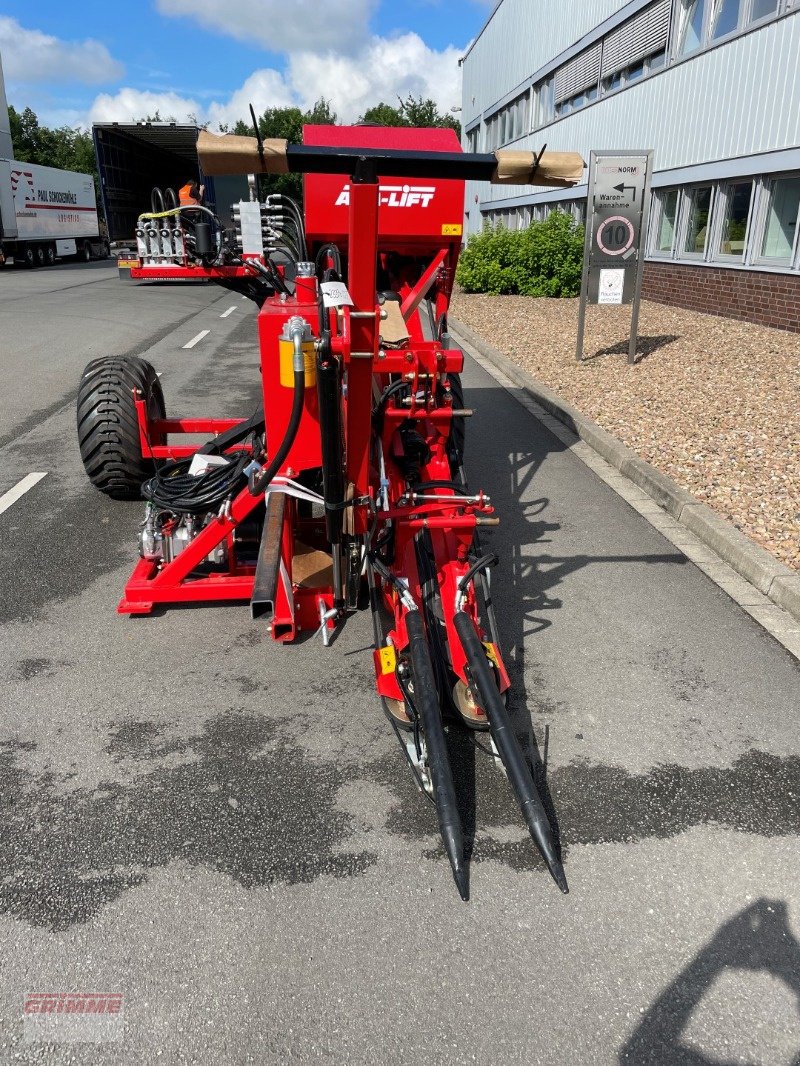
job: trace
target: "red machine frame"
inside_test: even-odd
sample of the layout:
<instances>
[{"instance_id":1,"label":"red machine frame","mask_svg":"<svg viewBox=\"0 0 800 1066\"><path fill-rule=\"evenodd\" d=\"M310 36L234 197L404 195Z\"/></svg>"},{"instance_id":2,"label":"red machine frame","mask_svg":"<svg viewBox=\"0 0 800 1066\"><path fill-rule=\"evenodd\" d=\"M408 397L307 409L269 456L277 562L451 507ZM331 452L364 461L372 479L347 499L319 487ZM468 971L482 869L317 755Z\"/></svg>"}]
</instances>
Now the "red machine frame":
<instances>
[{"instance_id":1,"label":"red machine frame","mask_svg":"<svg viewBox=\"0 0 800 1066\"><path fill-rule=\"evenodd\" d=\"M420 766L427 757L441 831L459 890L466 899L462 836L440 717L443 673L455 690L473 695L470 713L451 701L474 728L490 727L530 828L558 885L566 892L566 882L544 810L507 718L504 697L510 683L490 617L476 590L476 577L492 558L475 559L480 526L498 524L489 497L457 483L450 446L454 419L472 413L454 405L453 376L463 372L464 354L445 343L446 318L461 244L462 181L432 178L408 208L409 183L384 177L363 157L349 182L327 173L306 175L307 232L325 263L332 267L335 257L324 250L333 241L347 262L347 296L324 308L316 271L298 272L295 291L266 297L258 317L267 452L279 455L270 463L253 438L230 447L250 450L255 472L269 468L269 482L258 490L257 473L212 516L181 552L168 561L141 559L127 584L118 611L145 615L157 605L251 600L255 614L258 568L269 555L275 576L267 604L273 640L287 643L310 631L331 632L346 612L339 543L325 537L330 510L346 512L349 542L361 552L355 574L366 573L376 627L374 662L377 691L395 709L394 722L413 730ZM322 386L316 383L325 358L341 378L336 403L339 472L347 486L347 497L334 505L317 493L327 517L316 518L300 505L316 497L302 477L325 467ZM197 447L169 442L171 436L226 433L243 424L241 419L149 418L144 396L135 397L143 456L156 461L188 457ZM403 139L430 152L460 152L453 132L320 127L305 130L306 144L403 147ZM384 344L380 325L389 314L377 293L379 275L391 285L390 300L397 301L408 338ZM236 533L263 508L258 566L241 554ZM426 336L419 308L426 299L432 310L433 336ZM204 268L212 276L245 276L248 267ZM220 545L225 545L226 568L207 565ZM282 462L275 442L292 440ZM420 640L439 650L420 651Z\"/></svg>"}]
</instances>

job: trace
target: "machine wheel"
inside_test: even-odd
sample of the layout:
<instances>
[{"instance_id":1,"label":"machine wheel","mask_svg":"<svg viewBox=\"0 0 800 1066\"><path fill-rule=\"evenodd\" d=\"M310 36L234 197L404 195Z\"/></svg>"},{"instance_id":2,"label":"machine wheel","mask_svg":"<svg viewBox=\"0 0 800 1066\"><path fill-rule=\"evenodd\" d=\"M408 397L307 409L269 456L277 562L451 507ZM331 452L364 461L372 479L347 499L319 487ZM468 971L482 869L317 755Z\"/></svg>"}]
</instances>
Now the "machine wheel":
<instances>
[{"instance_id":1,"label":"machine wheel","mask_svg":"<svg viewBox=\"0 0 800 1066\"><path fill-rule=\"evenodd\" d=\"M36 261L36 265L39 267L44 266L46 261L45 248L43 245L39 244L35 246L34 252Z\"/></svg>"},{"instance_id":2,"label":"machine wheel","mask_svg":"<svg viewBox=\"0 0 800 1066\"><path fill-rule=\"evenodd\" d=\"M77 406L77 421L80 452L88 477L98 489L114 499L140 499L142 483L154 473L154 462L142 458L137 415L133 394L134 387L141 392L150 418L163 418L166 414L160 382L152 365L142 359L106 357L92 361L84 370L79 386Z\"/></svg>"},{"instance_id":3,"label":"machine wheel","mask_svg":"<svg viewBox=\"0 0 800 1066\"><path fill-rule=\"evenodd\" d=\"M35 252L33 247L29 245L25 246L20 259L26 268L33 268L37 265Z\"/></svg>"},{"instance_id":4,"label":"machine wheel","mask_svg":"<svg viewBox=\"0 0 800 1066\"><path fill-rule=\"evenodd\" d=\"M447 448L452 477L456 481L459 470L463 466L465 441L465 418L461 416L452 418ZM448 374L453 398L453 406L457 408L464 408L464 392L459 374Z\"/></svg>"},{"instance_id":5,"label":"machine wheel","mask_svg":"<svg viewBox=\"0 0 800 1066\"><path fill-rule=\"evenodd\" d=\"M44 252L45 260L45 265L50 266L54 264L56 259L55 246L49 243L45 248Z\"/></svg>"}]
</instances>

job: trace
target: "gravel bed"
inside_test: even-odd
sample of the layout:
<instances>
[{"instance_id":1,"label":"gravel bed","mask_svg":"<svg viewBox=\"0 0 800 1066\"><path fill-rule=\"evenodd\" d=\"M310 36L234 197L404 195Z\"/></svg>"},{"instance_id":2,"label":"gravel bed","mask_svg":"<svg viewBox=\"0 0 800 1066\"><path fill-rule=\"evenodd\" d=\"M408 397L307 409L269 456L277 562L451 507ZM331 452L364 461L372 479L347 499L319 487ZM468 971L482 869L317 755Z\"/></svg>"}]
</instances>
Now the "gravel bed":
<instances>
[{"instance_id":1,"label":"gravel bed","mask_svg":"<svg viewBox=\"0 0 800 1066\"><path fill-rule=\"evenodd\" d=\"M630 307L592 307L588 308L583 364L575 360L578 300L456 294L452 304L452 314L644 458L791 567L800 567L800 335L647 301L641 303L639 331L640 362L630 367L626 360Z\"/></svg>"}]
</instances>

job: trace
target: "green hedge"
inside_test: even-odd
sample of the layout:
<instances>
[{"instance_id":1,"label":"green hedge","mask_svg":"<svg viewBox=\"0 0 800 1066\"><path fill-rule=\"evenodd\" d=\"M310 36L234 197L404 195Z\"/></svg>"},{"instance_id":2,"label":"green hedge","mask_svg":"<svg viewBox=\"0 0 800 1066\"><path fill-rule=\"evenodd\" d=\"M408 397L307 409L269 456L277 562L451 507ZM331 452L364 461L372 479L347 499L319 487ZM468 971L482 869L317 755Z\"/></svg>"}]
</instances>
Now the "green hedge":
<instances>
[{"instance_id":1,"label":"green hedge","mask_svg":"<svg viewBox=\"0 0 800 1066\"><path fill-rule=\"evenodd\" d=\"M544 221L532 223L526 230L510 231L501 224L494 226L487 223L482 232L471 237L461 255L457 272L457 280L467 293L514 294L538 297L571 297L579 295L584 253L584 228L570 216L562 211L554 211Z\"/></svg>"}]
</instances>

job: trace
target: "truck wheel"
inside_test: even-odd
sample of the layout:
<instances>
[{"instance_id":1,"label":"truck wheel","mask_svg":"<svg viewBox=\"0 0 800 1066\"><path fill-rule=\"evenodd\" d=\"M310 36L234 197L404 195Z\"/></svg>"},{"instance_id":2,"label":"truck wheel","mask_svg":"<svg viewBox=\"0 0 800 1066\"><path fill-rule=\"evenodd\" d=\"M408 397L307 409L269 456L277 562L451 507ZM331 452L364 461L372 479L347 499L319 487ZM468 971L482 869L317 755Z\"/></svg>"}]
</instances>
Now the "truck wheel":
<instances>
[{"instance_id":1,"label":"truck wheel","mask_svg":"<svg viewBox=\"0 0 800 1066\"><path fill-rule=\"evenodd\" d=\"M40 267L45 265L46 256L45 255L45 249L43 245L37 244L34 250L36 266Z\"/></svg>"},{"instance_id":2,"label":"truck wheel","mask_svg":"<svg viewBox=\"0 0 800 1066\"><path fill-rule=\"evenodd\" d=\"M91 250L91 244L87 241L82 245L79 253L79 257L81 261L88 263L92 259Z\"/></svg>"},{"instance_id":3,"label":"truck wheel","mask_svg":"<svg viewBox=\"0 0 800 1066\"><path fill-rule=\"evenodd\" d=\"M144 400L149 418L163 418L165 414L163 394L157 374L151 364L137 357L124 358L106 357L91 361L84 370L79 387L77 405L78 438L81 456L88 477L99 490L114 499L140 499L142 483L153 474L155 467L153 461L142 458L137 415L132 389L137 389Z\"/></svg>"},{"instance_id":4,"label":"truck wheel","mask_svg":"<svg viewBox=\"0 0 800 1066\"><path fill-rule=\"evenodd\" d=\"M36 265L36 256L33 247L28 245L24 247L20 259L26 268L34 268Z\"/></svg>"},{"instance_id":5,"label":"truck wheel","mask_svg":"<svg viewBox=\"0 0 800 1066\"><path fill-rule=\"evenodd\" d=\"M54 265L56 256L54 245L48 244L45 249L45 264L48 266Z\"/></svg>"}]
</instances>

